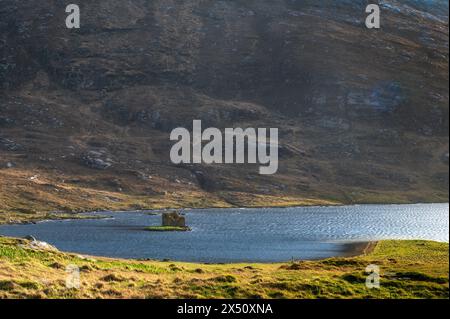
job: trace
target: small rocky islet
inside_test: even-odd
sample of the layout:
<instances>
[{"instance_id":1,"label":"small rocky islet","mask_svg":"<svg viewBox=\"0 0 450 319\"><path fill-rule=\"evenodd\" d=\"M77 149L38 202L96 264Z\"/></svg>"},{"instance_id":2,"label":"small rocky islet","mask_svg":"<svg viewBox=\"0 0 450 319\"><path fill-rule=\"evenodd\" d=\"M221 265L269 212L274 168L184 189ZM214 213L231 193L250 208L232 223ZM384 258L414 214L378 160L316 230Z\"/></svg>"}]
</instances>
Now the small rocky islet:
<instances>
[{"instance_id":1,"label":"small rocky islet","mask_svg":"<svg viewBox=\"0 0 450 319\"><path fill-rule=\"evenodd\" d=\"M158 232L179 231L191 231L191 229L187 226L186 225L186 218L175 211L172 212L162 213L162 224L159 226L150 226L145 228L145 230L150 231Z\"/></svg>"}]
</instances>

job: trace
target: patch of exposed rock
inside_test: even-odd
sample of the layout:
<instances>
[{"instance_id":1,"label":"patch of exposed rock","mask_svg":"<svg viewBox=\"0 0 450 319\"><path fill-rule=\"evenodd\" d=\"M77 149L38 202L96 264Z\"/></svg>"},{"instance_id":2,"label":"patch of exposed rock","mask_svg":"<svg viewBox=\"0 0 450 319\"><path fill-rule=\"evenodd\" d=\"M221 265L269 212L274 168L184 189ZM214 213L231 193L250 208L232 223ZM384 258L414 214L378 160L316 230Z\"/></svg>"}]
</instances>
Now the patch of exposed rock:
<instances>
[{"instance_id":1,"label":"patch of exposed rock","mask_svg":"<svg viewBox=\"0 0 450 319\"><path fill-rule=\"evenodd\" d=\"M82 156L81 160L83 165L90 168L94 169L103 170L110 168L112 166L113 162L104 152L98 151L89 151L89 152L83 155Z\"/></svg>"},{"instance_id":2,"label":"patch of exposed rock","mask_svg":"<svg viewBox=\"0 0 450 319\"><path fill-rule=\"evenodd\" d=\"M37 239L32 236L28 236L24 238L28 241L19 245L20 247L28 249L46 251L58 251L58 250L55 246L51 245L46 242L42 241L38 241Z\"/></svg>"}]
</instances>

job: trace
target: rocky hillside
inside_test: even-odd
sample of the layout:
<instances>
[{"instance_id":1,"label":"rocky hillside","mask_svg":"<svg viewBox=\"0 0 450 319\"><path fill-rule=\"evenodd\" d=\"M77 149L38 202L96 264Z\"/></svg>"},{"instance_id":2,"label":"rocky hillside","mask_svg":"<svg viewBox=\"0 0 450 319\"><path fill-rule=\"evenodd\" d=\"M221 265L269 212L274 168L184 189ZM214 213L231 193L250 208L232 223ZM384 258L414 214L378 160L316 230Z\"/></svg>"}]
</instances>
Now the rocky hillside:
<instances>
[{"instance_id":1,"label":"rocky hillside","mask_svg":"<svg viewBox=\"0 0 450 319\"><path fill-rule=\"evenodd\" d=\"M65 28L65 2L56 0L28 1L0 0L0 211L33 214L40 212L114 208L119 209L171 206L212 206L329 203L448 201L449 146L448 1L432 0L367 1L359 0L322 1L308 0L185 0L81 0L81 29ZM280 170L275 176L261 176L254 165L171 165L169 158L169 131L178 126L191 127L193 119L202 119L205 125L219 127L280 127ZM381 5L382 29L369 31L364 25L366 4L375 2Z\"/></svg>"}]
</instances>

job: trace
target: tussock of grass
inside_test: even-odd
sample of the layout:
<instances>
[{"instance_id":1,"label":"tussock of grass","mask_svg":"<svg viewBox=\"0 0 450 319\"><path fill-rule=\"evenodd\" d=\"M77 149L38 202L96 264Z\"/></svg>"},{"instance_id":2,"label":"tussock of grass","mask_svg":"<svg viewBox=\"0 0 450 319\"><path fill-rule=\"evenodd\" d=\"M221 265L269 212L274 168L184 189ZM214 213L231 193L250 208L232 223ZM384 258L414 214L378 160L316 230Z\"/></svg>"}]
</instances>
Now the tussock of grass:
<instances>
[{"instance_id":1,"label":"tussock of grass","mask_svg":"<svg viewBox=\"0 0 450 319\"><path fill-rule=\"evenodd\" d=\"M383 241L378 243L371 252L359 257L345 258L332 258L320 261L305 261L293 263L259 264L204 264L127 260L104 258L88 258L60 252L35 251L23 247L24 240L0 237L0 298L449 298L449 244L423 241ZM364 268L373 263L380 267L381 289L368 289L365 284L367 275ZM67 265L77 265L80 269L81 289L67 289L65 285Z\"/></svg>"}]
</instances>

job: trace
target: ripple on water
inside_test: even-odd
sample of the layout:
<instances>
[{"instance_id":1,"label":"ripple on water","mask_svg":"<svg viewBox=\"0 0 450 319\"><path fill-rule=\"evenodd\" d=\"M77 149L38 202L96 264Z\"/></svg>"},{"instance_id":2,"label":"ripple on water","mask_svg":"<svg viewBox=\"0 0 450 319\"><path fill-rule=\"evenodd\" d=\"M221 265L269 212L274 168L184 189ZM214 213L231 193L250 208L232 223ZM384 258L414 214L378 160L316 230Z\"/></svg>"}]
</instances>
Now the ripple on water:
<instances>
[{"instance_id":1,"label":"ripple on water","mask_svg":"<svg viewBox=\"0 0 450 319\"><path fill-rule=\"evenodd\" d=\"M343 254L346 242L386 239L424 239L449 242L449 204L419 204L417 205L365 205L334 207L306 207L302 208L228 209L185 210L186 216L192 232L168 233L156 233L144 231L144 227L159 224L162 217L143 213L109 213L113 218L98 220L77 220L39 223L35 225L8 225L0 226L0 235L21 237L31 235L55 245L62 250L94 255L128 258L141 258L164 259L204 262L239 262L252 261L267 262L288 260L292 258L301 259L323 258Z\"/></svg>"}]
</instances>

